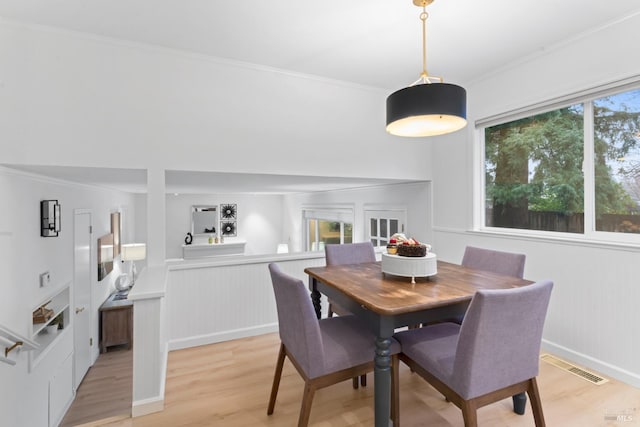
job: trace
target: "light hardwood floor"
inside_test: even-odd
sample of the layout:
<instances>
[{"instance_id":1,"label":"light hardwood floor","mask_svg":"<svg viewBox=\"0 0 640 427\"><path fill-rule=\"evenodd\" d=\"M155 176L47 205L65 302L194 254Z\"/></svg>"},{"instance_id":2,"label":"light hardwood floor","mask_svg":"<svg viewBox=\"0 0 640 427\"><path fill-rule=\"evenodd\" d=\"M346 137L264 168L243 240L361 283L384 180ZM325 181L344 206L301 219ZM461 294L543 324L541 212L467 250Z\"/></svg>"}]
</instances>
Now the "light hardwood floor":
<instances>
[{"instance_id":1,"label":"light hardwood floor","mask_svg":"<svg viewBox=\"0 0 640 427\"><path fill-rule=\"evenodd\" d=\"M243 427L256 426L286 427L296 425L304 384L290 363L286 361L274 414L267 417L266 411L279 345L277 333L172 352L169 357L164 411L133 419L109 420L99 425L112 427L203 426ZM614 380L598 386L541 361L538 381L547 426L595 427L600 426L632 427L640 424L640 390ZM349 380L316 392L311 413L310 427L373 426L373 381L370 373L369 386L354 391ZM406 427L421 426L463 426L462 413L405 366L401 364L400 387L401 424ZM511 398L478 410L479 425L489 427L517 427L534 425L529 404L523 417L512 413ZM605 420L605 415L626 413L632 416L632 421Z\"/></svg>"},{"instance_id":2,"label":"light hardwood floor","mask_svg":"<svg viewBox=\"0 0 640 427\"><path fill-rule=\"evenodd\" d=\"M99 356L95 364L90 368L77 391L74 401L65 416L60 426L63 427L99 425L104 424L105 419L111 420L129 418L131 413L132 393L132 369L133 363L132 350L112 350Z\"/></svg>"}]
</instances>

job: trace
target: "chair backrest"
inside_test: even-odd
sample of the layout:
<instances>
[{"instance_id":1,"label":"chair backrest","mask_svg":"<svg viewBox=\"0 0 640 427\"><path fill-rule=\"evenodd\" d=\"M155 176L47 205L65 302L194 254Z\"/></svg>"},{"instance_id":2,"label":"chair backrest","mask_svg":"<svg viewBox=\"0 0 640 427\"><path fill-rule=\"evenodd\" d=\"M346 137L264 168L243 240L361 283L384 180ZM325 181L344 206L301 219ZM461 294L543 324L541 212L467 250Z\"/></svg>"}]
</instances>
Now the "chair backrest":
<instances>
[{"instance_id":1,"label":"chair backrest","mask_svg":"<svg viewBox=\"0 0 640 427\"><path fill-rule=\"evenodd\" d=\"M453 369L452 387L466 400L537 376L539 367L539 356L543 327L553 285L552 281L542 281L518 288L495 290L480 290L475 294L465 315L460 331Z\"/></svg>"},{"instance_id":2,"label":"chair backrest","mask_svg":"<svg viewBox=\"0 0 640 427\"><path fill-rule=\"evenodd\" d=\"M374 248L372 243L369 241L367 242L344 244L329 244L325 246L325 251L326 265L339 265L354 264L370 262L376 262L376 258Z\"/></svg>"},{"instance_id":3,"label":"chair backrest","mask_svg":"<svg viewBox=\"0 0 640 427\"><path fill-rule=\"evenodd\" d=\"M467 246L461 264L464 266L514 277L523 278L526 255L522 254L506 252Z\"/></svg>"},{"instance_id":4,"label":"chair backrest","mask_svg":"<svg viewBox=\"0 0 640 427\"><path fill-rule=\"evenodd\" d=\"M314 377L324 370L324 357L321 332L309 294L302 281L283 273L277 264L269 263L269 268L276 301L279 326L279 332L281 340L292 355L300 367L304 370L308 377Z\"/></svg>"}]
</instances>

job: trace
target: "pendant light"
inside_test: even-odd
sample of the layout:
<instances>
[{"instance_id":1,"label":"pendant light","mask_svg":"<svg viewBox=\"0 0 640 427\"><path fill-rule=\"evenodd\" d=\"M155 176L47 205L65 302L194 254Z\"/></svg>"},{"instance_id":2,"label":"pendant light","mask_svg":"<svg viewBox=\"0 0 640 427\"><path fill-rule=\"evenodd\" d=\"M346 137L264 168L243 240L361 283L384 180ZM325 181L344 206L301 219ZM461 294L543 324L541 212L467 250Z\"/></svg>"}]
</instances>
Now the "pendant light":
<instances>
[{"instance_id":1,"label":"pendant light","mask_svg":"<svg viewBox=\"0 0 640 427\"><path fill-rule=\"evenodd\" d=\"M462 87L444 82L442 77L430 76L427 71L426 58L426 20L429 16L425 8L435 0L412 0L415 5L423 8L420 18L422 22L423 64L423 69L418 80L409 86L392 93L387 99L386 106L387 110L386 131L394 135L409 137L416 137L440 135L460 130L466 126L466 91Z\"/></svg>"}]
</instances>

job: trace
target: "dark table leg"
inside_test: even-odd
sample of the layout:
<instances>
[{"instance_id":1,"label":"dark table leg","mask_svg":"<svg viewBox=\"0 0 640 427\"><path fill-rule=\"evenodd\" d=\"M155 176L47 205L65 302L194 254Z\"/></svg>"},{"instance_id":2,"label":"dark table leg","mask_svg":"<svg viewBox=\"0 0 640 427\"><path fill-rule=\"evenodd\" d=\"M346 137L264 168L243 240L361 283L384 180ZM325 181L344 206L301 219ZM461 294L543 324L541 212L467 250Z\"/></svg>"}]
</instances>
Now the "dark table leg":
<instances>
[{"instance_id":1,"label":"dark table leg","mask_svg":"<svg viewBox=\"0 0 640 427\"><path fill-rule=\"evenodd\" d=\"M321 293L317 289L317 283L315 278L309 278L310 282L311 294L311 298L316 315L319 320L321 317Z\"/></svg>"},{"instance_id":2,"label":"dark table leg","mask_svg":"<svg viewBox=\"0 0 640 427\"><path fill-rule=\"evenodd\" d=\"M391 381L391 361L390 350L391 338L378 337L376 340L376 350L374 362L375 400L374 398L375 408L375 427L388 427L390 418Z\"/></svg>"},{"instance_id":3,"label":"dark table leg","mask_svg":"<svg viewBox=\"0 0 640 427\"><path fill-rule=\"evenodd\" d=\"M516 413L520 415L524 415L526 406L527 398L526 394L527 393L523 392L516 395L512 396L514 411Z\"/></svg>"}]
</instances>

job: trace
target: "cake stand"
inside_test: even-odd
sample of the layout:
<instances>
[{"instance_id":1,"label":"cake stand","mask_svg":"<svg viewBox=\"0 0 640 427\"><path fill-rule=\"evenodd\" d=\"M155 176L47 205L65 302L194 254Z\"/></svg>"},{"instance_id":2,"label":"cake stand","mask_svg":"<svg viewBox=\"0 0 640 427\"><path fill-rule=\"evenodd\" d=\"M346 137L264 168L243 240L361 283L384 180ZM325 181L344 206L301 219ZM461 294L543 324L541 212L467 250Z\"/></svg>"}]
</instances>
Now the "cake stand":
<instances>
[{"instance_id":1,"label":"cake stand","mask_svg":"<svg viewBox=\"0 0 640 427\"><path fill-rule=\"evenodd\" d=\"M423 257L409 257L382 253L382 272L403 277L411 277L411 283L415 285L415 277L428 277L437 274L437 261L436 254L430 253Z\"/></svg>"}]
</instances>

